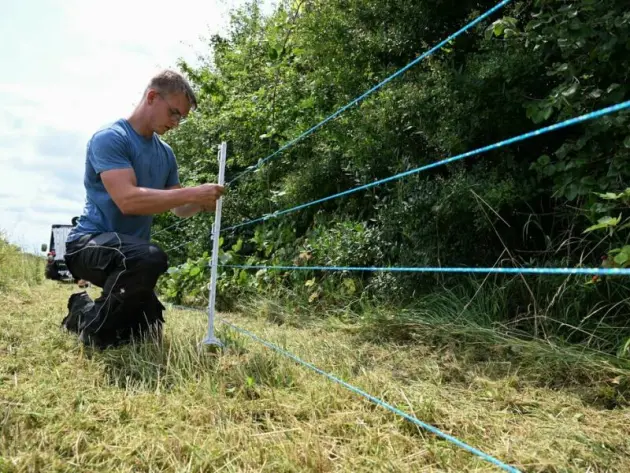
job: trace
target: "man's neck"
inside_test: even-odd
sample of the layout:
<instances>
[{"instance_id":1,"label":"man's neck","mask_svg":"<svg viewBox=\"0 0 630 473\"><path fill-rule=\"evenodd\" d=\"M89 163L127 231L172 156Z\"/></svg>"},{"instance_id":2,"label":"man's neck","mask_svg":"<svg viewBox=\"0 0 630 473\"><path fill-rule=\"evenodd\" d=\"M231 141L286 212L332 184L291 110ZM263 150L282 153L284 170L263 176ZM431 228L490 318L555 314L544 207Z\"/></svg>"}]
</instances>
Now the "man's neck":
<instances>
[{"instance_id":1,"label":"man's neck","mask_svg":"<svg viewBox=\"0 0 630 473\"><path fill-rule=\"evenodd\" d=\"M153 132L150 126L148 121L143 113L141 108L136 108L133 112L127 119L127 120L134 130L140 135L146 138L150 138L153 136Z\"/></svg>"}]
</instances>

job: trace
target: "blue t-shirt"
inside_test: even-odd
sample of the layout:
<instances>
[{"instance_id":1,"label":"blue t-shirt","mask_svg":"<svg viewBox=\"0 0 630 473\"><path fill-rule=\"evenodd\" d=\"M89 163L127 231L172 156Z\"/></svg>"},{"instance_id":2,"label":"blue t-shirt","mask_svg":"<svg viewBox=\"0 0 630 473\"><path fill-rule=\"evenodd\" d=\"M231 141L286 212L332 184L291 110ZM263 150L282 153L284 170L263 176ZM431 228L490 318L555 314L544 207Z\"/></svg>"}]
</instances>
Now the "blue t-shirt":
<instances>
[{"instance_id":1,"label":"blue t-shirt","mask_svg":"<svg viewBox=\"0 0 630 473\"><path fill-rule=\"evenodd\" d=\"M114 169L133 168L137 181L137 186L158 189L163 189L179 184L178 170L174 154L170 146L163 141L155 133L150 139L138 134L126 119L120 119L112 124L97 131L88 142L85 167L84 184L86 191L85 206L76 226L70 232L67 241L73 241L86 234L114 232L135 236L150 241L150 231L153 215L124 215L117 206L105 188L100 176L101 172Z\"/></svg>"}]
</instances>

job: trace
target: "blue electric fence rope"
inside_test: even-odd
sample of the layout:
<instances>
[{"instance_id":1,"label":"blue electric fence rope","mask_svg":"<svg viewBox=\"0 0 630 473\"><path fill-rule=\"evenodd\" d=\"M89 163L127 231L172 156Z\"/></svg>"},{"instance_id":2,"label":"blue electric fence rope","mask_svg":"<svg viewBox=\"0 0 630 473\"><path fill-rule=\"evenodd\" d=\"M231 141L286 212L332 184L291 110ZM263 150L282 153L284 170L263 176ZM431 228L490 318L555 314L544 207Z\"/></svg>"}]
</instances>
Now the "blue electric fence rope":
<instances>
[{"instance_id":1,"label":"blue electric fence rope","mask_svg":"<svg viewBox=\"0 0 630 473\"><path fill-rule=\"evenodd\" d=\"M511 274L533 274L566 275L630 276L630 268L519 268L471 267L467 268L463 267L354 267L332 266L290 266L240 265L235 265L219 264L218 266L237 269L258 269L316 271L355 271L378 272L404 272L427 273L488 273Z\"/></svg>"},{"instance_id":2,"label":"blue electric fence rope","mask_svg":"<svg viewBox=\"0 0 630 473\"><path fill-rule=\"evenodd\" d=\"M156 232L152 234L152 238L168 230L178 227L182 224L188 220L186 219L182 219L180 220L179 220L175 223L171 225L156 231Z\"/></svg>"},{"instance_id":3,"label":"blue electric fence rope","mask_svg":"<svg viewBox=\"0 0 630 473\"><path fill-rule=\"evenodd\" d=\"M284 215L318 204L393 181L437 167L503 147L554 131L601 117L619 111L630 108L630 101L626 101L613 106L611 106L592 112L558 123L477 149L449 158L445 159L382 179L335 194L303 204L284 210L265 215L261 217L222 229L221 232L228 231Z\"/></svg>"},{"instance_id":4,"label":"blue electric fence rope","mask_svg":"<svg viewBox=\"0 0 630 473\"><path fill-rule=\"evenodd\" d=\"M262 165L315 131L331 120L335 118L345 111L364 99L371 94L427 57L437 51L462 34L508 4L512 0L504 0L498 4L429 50L390 76L344 106L308 130L284 145L272 154L261 160L255 165L250 167L238 175L227 184L230 185L244 175L257 169Z\"/></svg>"},{"instance_id":5,"label":"blue electric fence rope","mask_svg":"<svg viewBox=\"0 0 630 473\"><path fill-rule=\"evenodd\" d=\"M363 185L323 198L270 214L222 229L221 233L284 215L327 201L396 180L430 169L456 161L516 143L537 136L594 119L603 116L630 108L630 100L602 109L527 133L453 157L442 160L379 180ZM199 239L203 235L167 249L167 251L179 248Z\"/></svg>"},{"instance_id":6,"label":"blue electric fence rope","mask_svg":"<svg viewBox=\"0 0 630 473\"><path fill-rule=\"evenodd\" d=\"M511 473L521 473L518 469L506 464L495 458L475 448L452 436L443 432L437 428L420 420L389 404L379 398L373 396L333 375L318 368L312 364L304 361L295 355L267 341L260 338L254 334L227 321L221 319L220 321L237 331L246 335L258 342L284 356L310 369L349 390L354 393L367 399L373 403L378 405L402 417L416 425L460 447L494 465L502 469Z\"/></svg>"},{"instance_id":7,"label":"blue electric fence rope","mask_svg":"<svg viewBox=\"0 0 630 473\"><path fill-rule=\"evenodd\" d=\"M514 467L506 464L495 458L467 444L453 436L443 432L437 428L418 419L374 396L321 369L272 343L261 338L251 332L223 319L217 319L222 323L237 331L251 338L255 341L280 354L291 359L297 363L308 368L351 391L356 394L365 398L371 402L384 408L403 418L419 427L428 431L460 447L507 472L514 473L520 473L520 471ZM205 312L205 310L181 305L173 305L172 308Z\"/></svg>"}]
</instances>

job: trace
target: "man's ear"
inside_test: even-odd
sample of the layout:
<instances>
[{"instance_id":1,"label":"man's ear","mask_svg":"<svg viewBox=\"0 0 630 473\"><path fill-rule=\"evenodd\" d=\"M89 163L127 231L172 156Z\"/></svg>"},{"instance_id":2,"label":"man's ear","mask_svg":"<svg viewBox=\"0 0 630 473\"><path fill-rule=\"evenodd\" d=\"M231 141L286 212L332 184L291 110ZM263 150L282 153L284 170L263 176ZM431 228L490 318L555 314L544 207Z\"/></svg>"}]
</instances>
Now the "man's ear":
<instances>
[{"instance_id":1,"label":"man's ear","mask_svg":"<svg viewBox=\"0 0 630 473\"><path fill-rule=\"evenodd\" d=\"M146 99L148 104L152 104L155 99L156 99L157 93L158 92L153 89L149 89L147 93L147 95Z\"/></svg>"}]
</instances>

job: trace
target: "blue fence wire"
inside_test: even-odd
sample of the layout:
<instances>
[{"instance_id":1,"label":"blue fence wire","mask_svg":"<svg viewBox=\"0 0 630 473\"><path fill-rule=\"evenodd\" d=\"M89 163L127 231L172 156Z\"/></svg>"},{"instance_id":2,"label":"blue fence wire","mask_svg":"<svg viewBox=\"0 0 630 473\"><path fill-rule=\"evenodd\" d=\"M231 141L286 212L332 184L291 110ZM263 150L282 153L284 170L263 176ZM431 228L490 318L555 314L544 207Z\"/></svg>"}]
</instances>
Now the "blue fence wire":
<instances>
[{"instance_id":1,"label":"blue fence wire","mask_svg":"<svg viewBox=\"0 0 630 473\"><path fill-rule=\"evenodd\" d=\"M377 272L403 272L426 273L484 273L513 274L536 274L559 275L586 275L609 276L630 276L630 268L544 268L540 267L532 268L508 268L486 267L354 267L332 266L298 266L234 265L220 264L221 267L238 269L277 270L325 271L354 271Z\"/></svg>"},{"instance_id":2,"label":"blue fence wire","mask_svg":"<svg viewBox=\"0 0 630 473\"><path fill-rule=\"evenodd\" d=\"M175 223L171 225L156 231L152 235L152 237L154 237L169 230L173 229L180 226L182 224L188 220L186 219L183 219L179 220Z\"/></svg>"},{"instance_id":3,"label":"blue fence wire","mask_svg":"<svg viewBox=\"0 0 630 473\"><path fill-rule=\"evenodd\" d=\"M492 464L510 473L522 473L516 468L504 463L492 456L487 454L482 451L467 444L453 436L446 433L435 427L420 420L413 416L362 390L330 373L323 370L274 344L259 337L253 333L230 322L224 319L218 319L218 321L236 331L249 337L255 341L291 360L327 378L331 381L366 399L375 404L388 410L421 428L426 430L437 436L442 438ZM176 309L206 312L205 310L193 307L178 305L171 306Z\"/></svg>"},{"instance_id":4,"label":"blue fence wire","mask_svg":"<svg viewBox=\"0 0 630 473\"><path fill-rule=\"evenodd\" d=\"M367 97L371 94L421 61L446 45L456 38L511 2L511 0L503 0L498 4L429 50L367 91L344 106L314 126L286 144L273 153L247 169L228 182L228 186L248 173L254 171L259 168L264 164L275 157L288 148L294 145L318 129Z\"/></svg>"},{"instance_id":5,"label":"blue fence wire","mask_svg":"<svg viewBox=\"0 0 630 473\"><path fill-rule=\"evenodd\" d=\"M295 212L311 206L351 194L393 181L437 167L503 147L557 130L595 119L603 116L630 108L630 100L592 112L555 124L530 132L455 156L397 174L335 194L303 204L287 209L268 214L261 217L221 229L221 233L234 230L243 227ZM168 249L168 251L179 248L202 237L200 236Z\"/></svg>"},{"instance_id":6,"label":"blue fence wire","mask_svg":"<svg viewBox=\"0 0 630 473\"><path fill-rule=\"evenodd\" d=\"M371 402L384 408L400 416L419 427L429 431L434 434L502 469L511 473L520 473L520 471L514 467L506 464L495 458L467 444L453 436L445 433L433 426L424 422L372 395L317 367L312 364L301 359L295 355L261 338L247 330L237 326L225 320L221 319L222 323L262 344L268 348L292 360L301 365L310 369L349 390L354 393L367 399Z\"/></svg>"},{"instance_id":7,"label":"blue fence wire","mask_svg":"<svg viewBox=\"0 0 630 473\"><path fill-rule=\"evenodd\" d=\"M554 131L585 122L613 113L630 108L630 101L627 101L592 112L520 135L452 157L400 173L332 195L280 211L222 229L221 232L225 232L298 211L308 207L348 195L406 177L434 168L500 148Z\"/></svg>"}]
</instances>

